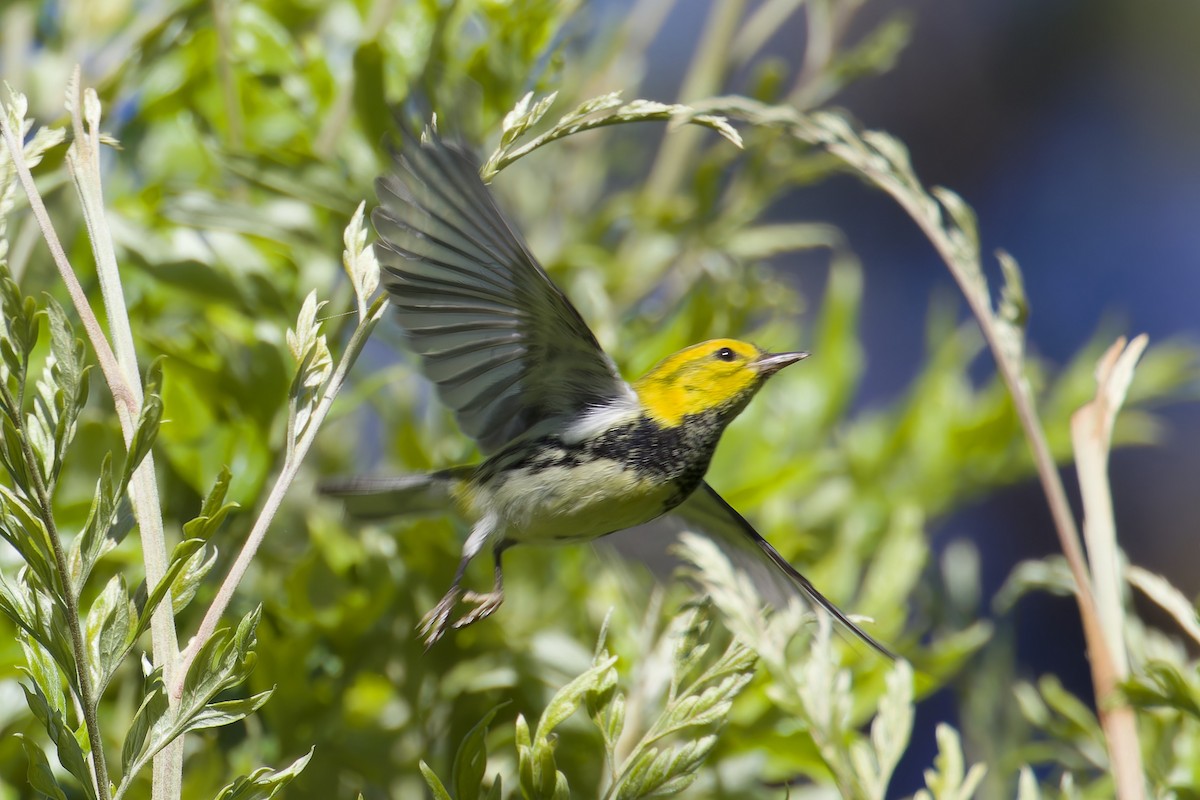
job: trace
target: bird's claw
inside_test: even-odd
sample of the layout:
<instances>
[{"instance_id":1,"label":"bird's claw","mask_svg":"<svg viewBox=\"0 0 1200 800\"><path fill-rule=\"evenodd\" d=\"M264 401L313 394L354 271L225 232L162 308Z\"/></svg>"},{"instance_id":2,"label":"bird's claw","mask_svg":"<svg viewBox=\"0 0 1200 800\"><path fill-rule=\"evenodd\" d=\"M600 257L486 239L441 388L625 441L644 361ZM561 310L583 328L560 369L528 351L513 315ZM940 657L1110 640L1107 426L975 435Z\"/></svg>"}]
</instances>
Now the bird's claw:
<instances>
[{"instance_id":1,"label":"bird's claw","mask_svg":"<svg viewBox=\"0 0 1200 800\"><path fill-rule=\"evenodd\" d=\"M445 594L439 603L424 616L419 625L418 630L421 637L425 642L426 650L433 646L445 633L448 626L450 613L458 601L461 591L455 586Z\"/></svg>"},{"instance_id":2,"label":"bird's claw","mask_svg":"<svg viewBox=\"0 0 1200 800\"><path fill-rule=\"evenodd\" d=\"M475 608L464 615L453 624L454 628L459 629L486 618L496 611L503 602L504 595L502 590L495 590L487 593L468 592L462 597L463 602L475 604Z\"/></svg>"},{"instance_id":3,"label":"bird's claw","mask_svg":"<svg viewBox=\"0 0 1200 800\"><path fill-rule=\"evenodd\" d=\"M502 590L494 590L486 593L468 592L464 593L453 587L422 619L418 629L427 650L443 637L448 628L460 629L486 618L496 611L503 602L504 595ZM451 612L460 600L464 603L476 606L451 624L449 620Z\"/></svg>"}]
</instances>

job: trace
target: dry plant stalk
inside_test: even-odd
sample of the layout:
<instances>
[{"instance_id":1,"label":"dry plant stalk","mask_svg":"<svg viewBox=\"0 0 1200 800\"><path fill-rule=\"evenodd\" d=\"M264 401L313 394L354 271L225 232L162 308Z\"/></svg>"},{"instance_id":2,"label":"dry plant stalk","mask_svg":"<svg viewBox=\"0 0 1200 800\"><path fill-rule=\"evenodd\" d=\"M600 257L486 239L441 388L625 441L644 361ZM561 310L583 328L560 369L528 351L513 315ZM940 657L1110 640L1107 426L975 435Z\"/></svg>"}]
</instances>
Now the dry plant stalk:
<instances>
[{"instance_id":1,"label":"dry plant stalk","mask_svg":"<svg viewBox=\"0 0 1200 800\"><path fill-rule=\"evenodd\" d=\"M1148 337L1143 333L1127 345L1123 336L1108 349L1096 366L1097 392L1093 400L1075 412L1071 420L1071 433L1084 510L1084 530L1099 628L1111 654L1110 670L1093 670L1100 719L1108 741L1118 796L1122 798L1143 797L1145 792L1144 774L1133 709L1126 703L1114 704L1118 683L1128 677L1130 665L1124 638L1125 616L1122 598L1123 580L1107 468L1114 424L1132 378L1135 365L1148 344Z\"/></svg>"}]
</instances>

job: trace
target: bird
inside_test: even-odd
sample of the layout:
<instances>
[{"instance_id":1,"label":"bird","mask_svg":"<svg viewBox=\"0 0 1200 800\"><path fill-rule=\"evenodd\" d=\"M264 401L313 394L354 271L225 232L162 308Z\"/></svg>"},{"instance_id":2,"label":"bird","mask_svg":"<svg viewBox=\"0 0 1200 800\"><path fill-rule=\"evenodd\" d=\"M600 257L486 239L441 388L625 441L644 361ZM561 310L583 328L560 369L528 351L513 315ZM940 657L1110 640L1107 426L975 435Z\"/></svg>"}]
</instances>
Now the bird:
<instances>
[{"instance_id":1,"label":"bird","mask_svg":"<svg viewBox=\"0 0 1200 800\"><path fill-rule=\"evenodd\" d=\"M773 374L808 357L807 352L768 352L751 343L726 337L698 343L662 359L640 378L628 383L563 291L550 278L481 179L477 162L466 146L443 140L432 125L419 137L406 129L389 147L391 168L375 182L379 205L371 212L382 282L406 340L443 403L452 410L462 431L476 442L484 460L420 475L342 477L325 480L320 491L342 499L349 515L370 520L394 515L450 511L471 525L451 586L418 627L428 649L452 627L461 628L493 615L504 599L502 555L510 546L587 541L670 514L717 541L741 563L804 595L876 651L892 659L894 654L855 623L775 550L704 478L723 431ZM469 562L490 548L495 578L490 592L463 591L462 584ZM450 620L460 603L466 612Z\"/></svg>"}]
</instances>

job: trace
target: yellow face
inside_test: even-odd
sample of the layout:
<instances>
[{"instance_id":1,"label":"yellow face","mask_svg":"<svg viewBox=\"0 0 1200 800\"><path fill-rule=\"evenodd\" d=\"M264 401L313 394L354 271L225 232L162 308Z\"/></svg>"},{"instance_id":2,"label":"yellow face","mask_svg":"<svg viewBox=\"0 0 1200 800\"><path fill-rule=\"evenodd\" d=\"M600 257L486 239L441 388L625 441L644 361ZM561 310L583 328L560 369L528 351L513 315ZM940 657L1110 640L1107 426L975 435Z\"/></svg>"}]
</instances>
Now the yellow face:
<instances>
[{"instance_id":1,"label":"yellow face","mask_svg":"<svg viewBox=\"0 0 1200 800\"><path fill-rule=\"evenodd\" d=\"M679 424L685 416L713 410L737 413L776 369L763 369L762 360L769 355L752 344L731 339L716 339L688 347L662 360L632 386L648 412L660 424L671 426Z\"/></svg>"}]
</instances>

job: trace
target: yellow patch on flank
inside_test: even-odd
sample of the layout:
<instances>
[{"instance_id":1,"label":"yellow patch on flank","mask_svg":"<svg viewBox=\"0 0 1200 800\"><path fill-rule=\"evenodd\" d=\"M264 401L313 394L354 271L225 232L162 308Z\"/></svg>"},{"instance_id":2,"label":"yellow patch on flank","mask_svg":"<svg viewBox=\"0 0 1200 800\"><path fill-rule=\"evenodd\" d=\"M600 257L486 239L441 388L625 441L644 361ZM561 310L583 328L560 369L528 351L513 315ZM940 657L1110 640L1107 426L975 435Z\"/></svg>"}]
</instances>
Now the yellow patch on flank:
<instances>
[{"instance_id":1,"label":"yellow patch on flank","mask_svg":"<svg viewBox=\"0 0 1200 800\"><path fill-rule=\"evenodd\" d=\"M763 377L752 363L763 354L755 345L731 339L717 339L691 346L663 359L632 386L649 415L662 425L677 426L687 416L742 403L749 399L762 383ZM724 351L728 351L725 358L720 357Z\"/></svg>"}]
</instances>

